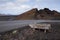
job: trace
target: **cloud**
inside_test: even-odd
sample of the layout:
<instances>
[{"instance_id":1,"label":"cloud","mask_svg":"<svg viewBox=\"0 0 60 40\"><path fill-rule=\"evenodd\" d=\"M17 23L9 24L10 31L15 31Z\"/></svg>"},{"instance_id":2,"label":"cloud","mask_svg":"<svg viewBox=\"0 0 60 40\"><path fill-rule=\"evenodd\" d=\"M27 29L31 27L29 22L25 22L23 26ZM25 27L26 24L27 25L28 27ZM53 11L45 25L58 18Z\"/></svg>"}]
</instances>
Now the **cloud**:
<instances>
[{"instance_id":1,"label":"cloud","mask_svg":"<svg viewBox=\"0 0 60 40\"><path fill-rule=\"evenodd\" d=\"M6 2L11 0L0 0L0 2Z\"/></svg>"},{"instance_id":2,"label":"cloud","mask_svg":"<svg viewBox=\"0 0 60 40\"><path fill-rule=\"evenodd\" d=\"M13 2L15 0L0 0L0 4L4 4L8 2Z\"/></svg>"},{"instance_id":3,"label":"cloud","mask_svg":"<svg viewBox=\"0 0 60 40\"><path fill-rule=\"evenodd\" d=\"M0 0L0 11L2 13L4 12L4 13L11 13L12 14L13 13L13 14L15 13L16 14L22 13L33 8L38 8L38 9L47 7L51 9L53 8L53 9L60 10L59 8L60 6L59 6L60 4L59 5L60 1L59 0L57 1L56 0ZM56 5L58 5L56 6ZM59 7L58 7L59 6Z\"/></svg>"},{"instance_id":4,"label":"cloud","mask_svg":"<svg viewBox=\"0 0 60 40\"><path fill-rule=\"evenodd\" d=\"M19 3L17 2L22 3L30 1L28 0L15 0L15 2L11 2L8 0L1 0L4 1L4 2L7 1L6 3L0 5L0 9L13 9L22 8L26 9L24 8L30 8L30 6L26 4L19 4L19 5L15 3ZM2 1L0 0L0 2ZM10 2L8 2L8 1L9 1Z\"/></svg>"},{"instance_id":5,"label":"cloud","mask_svg":"<svg viewBox=\"0 0 60 40\"><path fill-rule=\"evenodd\" d=\"M31 6L26 4L22 4L18 5L12 2L8 2L4 4L1 4L0 7L0 11L7 13L13 14L11 13L18 14L23 13L24 12L30 9L31 7ZM19 13L19 12L20 12L21 13Z\"/></svg>"},{"instance_id":6,"label":"cloud","mask_svg":"<svg viewBox=\"0 0 60 40\"><path fill-rule=\"evenodd\" d=\"M31 0L15 0L18 2L24 3L25 2L29 2Z\"/></svg>"},{"instance_id":7,"label":"cloud","mask_svg":"<svg viewBox=\"0 0 60 40\"><path fill-rule=\"evenodd\" d=\"M28 5L22 5L19 7L24 8L30 8L30 6Z\"/></svg>"},{"instance_id":8,"label":"cloud","mask_svg":"<svg viewBox=\"0 0 60 40\"><path fill-rule=\"evenodd\" d=\"M7 2L7 3L0 5L0 9L10 9L15 6L15 4L11 2Z\"/></svg>"},{"instance_id":9,"label":"cloud","mask_svg":"<svg viewBox=\"0 0 60 40\"><path fill-rule=\"evenodd\" d=\"M8 2L8 3L1 5L0 4L0 9L9 9L7 10L12 9L21 9L30 8L30 6L25 4L21 5L23 4L19 5L17 5L11 2Z\"/></svg>"},{"instance_id":10,"label":"cloud","mask_svg":"<svg viewBox=\"0 0 60 40\"><path fill-rule=\"evenodd\" d=\"M36 2L39 2L43 0L41 0L36 0Z\"/></svg>"},{"instance_id":11,"label":"cloud","mask_svg":"<svg viewBox=\"0 0 60 40\"><path fill-rule=\"evenodd\" d=\"M18 4L29 2L31 0L0 0L0 4L3 4L4 2L4 4L8 2L20 3Z\"/></svg>"}]
</instances>

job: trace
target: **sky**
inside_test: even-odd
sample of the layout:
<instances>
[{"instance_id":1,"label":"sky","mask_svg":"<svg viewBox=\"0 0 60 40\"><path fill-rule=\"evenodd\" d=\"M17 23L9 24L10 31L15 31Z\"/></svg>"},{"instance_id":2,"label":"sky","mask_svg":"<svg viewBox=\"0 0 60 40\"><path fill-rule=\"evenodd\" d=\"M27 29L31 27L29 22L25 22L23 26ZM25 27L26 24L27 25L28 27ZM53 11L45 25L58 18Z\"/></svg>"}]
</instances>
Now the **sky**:
<instances>
[{"instance_id":1,"label":"sky","mask_svg":"<svg viewBox=\"0 0 60 40\"><path fill-rule=\"evenodd\" d=\"M4 14L13 15L18 15L27 11L33 8L36 8L40 9L49 8L51 10L55 10L60 12L60 0L0 0L0 14Z\"/></svg>"}]
</instances>

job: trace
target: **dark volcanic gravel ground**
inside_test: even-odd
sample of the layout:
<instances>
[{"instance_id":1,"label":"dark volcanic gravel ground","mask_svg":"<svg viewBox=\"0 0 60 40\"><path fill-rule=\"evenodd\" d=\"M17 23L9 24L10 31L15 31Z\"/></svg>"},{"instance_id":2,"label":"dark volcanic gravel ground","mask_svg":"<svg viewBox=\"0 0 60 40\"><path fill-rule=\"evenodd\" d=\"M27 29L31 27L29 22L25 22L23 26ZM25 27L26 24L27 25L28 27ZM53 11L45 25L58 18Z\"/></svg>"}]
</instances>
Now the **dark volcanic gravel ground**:
<instances>
[{"instance_id":1,"label":"dark volcanic gravel ground","mask_svg":"<svg viewBox=\"0 0 60 40\"><path fill-rule=\"evenodd\" d=\"M60 40L60 24L58 23L52 23L52 28L50 32L45 33L42 31L35 29L37 30L34 30L28 26L21 28L15 29L7 32L1 33L0 34L0 40Z\"/></svg>"}]
</instances>

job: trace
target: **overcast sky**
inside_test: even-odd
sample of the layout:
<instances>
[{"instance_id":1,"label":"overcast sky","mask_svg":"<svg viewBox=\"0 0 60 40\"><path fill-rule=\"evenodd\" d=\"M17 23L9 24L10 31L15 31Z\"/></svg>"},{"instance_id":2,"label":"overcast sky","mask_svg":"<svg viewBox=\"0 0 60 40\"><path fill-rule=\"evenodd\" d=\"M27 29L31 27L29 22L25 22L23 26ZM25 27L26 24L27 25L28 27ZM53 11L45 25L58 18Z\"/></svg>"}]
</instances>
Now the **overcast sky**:
<instances>
[{"instance_id":1,"label":"overcast sky","mask_svg":"<svg viewBox=\"0 0 60 40\"><path fill-rule=\"evenodd\" d=\"M48 8L52 10L56 10L60 12L60 0L0 0L0 13L5 14L12 14L17 15L22 13L33 8L43 9L44 8Z\"/></svg>"}]
</instances>

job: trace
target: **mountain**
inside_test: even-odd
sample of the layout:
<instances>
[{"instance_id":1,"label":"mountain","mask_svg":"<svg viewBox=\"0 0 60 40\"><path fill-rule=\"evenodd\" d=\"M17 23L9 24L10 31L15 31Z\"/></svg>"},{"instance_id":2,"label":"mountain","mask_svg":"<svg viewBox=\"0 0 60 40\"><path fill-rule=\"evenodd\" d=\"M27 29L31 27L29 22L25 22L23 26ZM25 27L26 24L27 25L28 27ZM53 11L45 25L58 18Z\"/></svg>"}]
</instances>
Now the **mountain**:
<instances>
[{"instance_id":1,"label":"mountain","mask_svg":"<svg viewBox=\"0 0 60 40\"><path fill-rule=\"evenodd\" d=\"M16 18L19 19L25 20L26 18L26 20L29 19L35 19L35 14L39 13L38 12L37 8L30 10L24 13L23 13Z\"/></svg>"},{"instance_id":2,"label":"mountain","mask_svg":"<svg viewBox=\"0 0 60 40\"><path fill-rule=\"evenodd\" d=\"M19 20L42 20L40 19L49 20L59 20L60 18L60 13L54 10L52 12L50 9L46 8L38 10L37 8L34 8L30 10L19 15L19 17L18 15L16 19Z\"/></svg>"}]
</instances>

